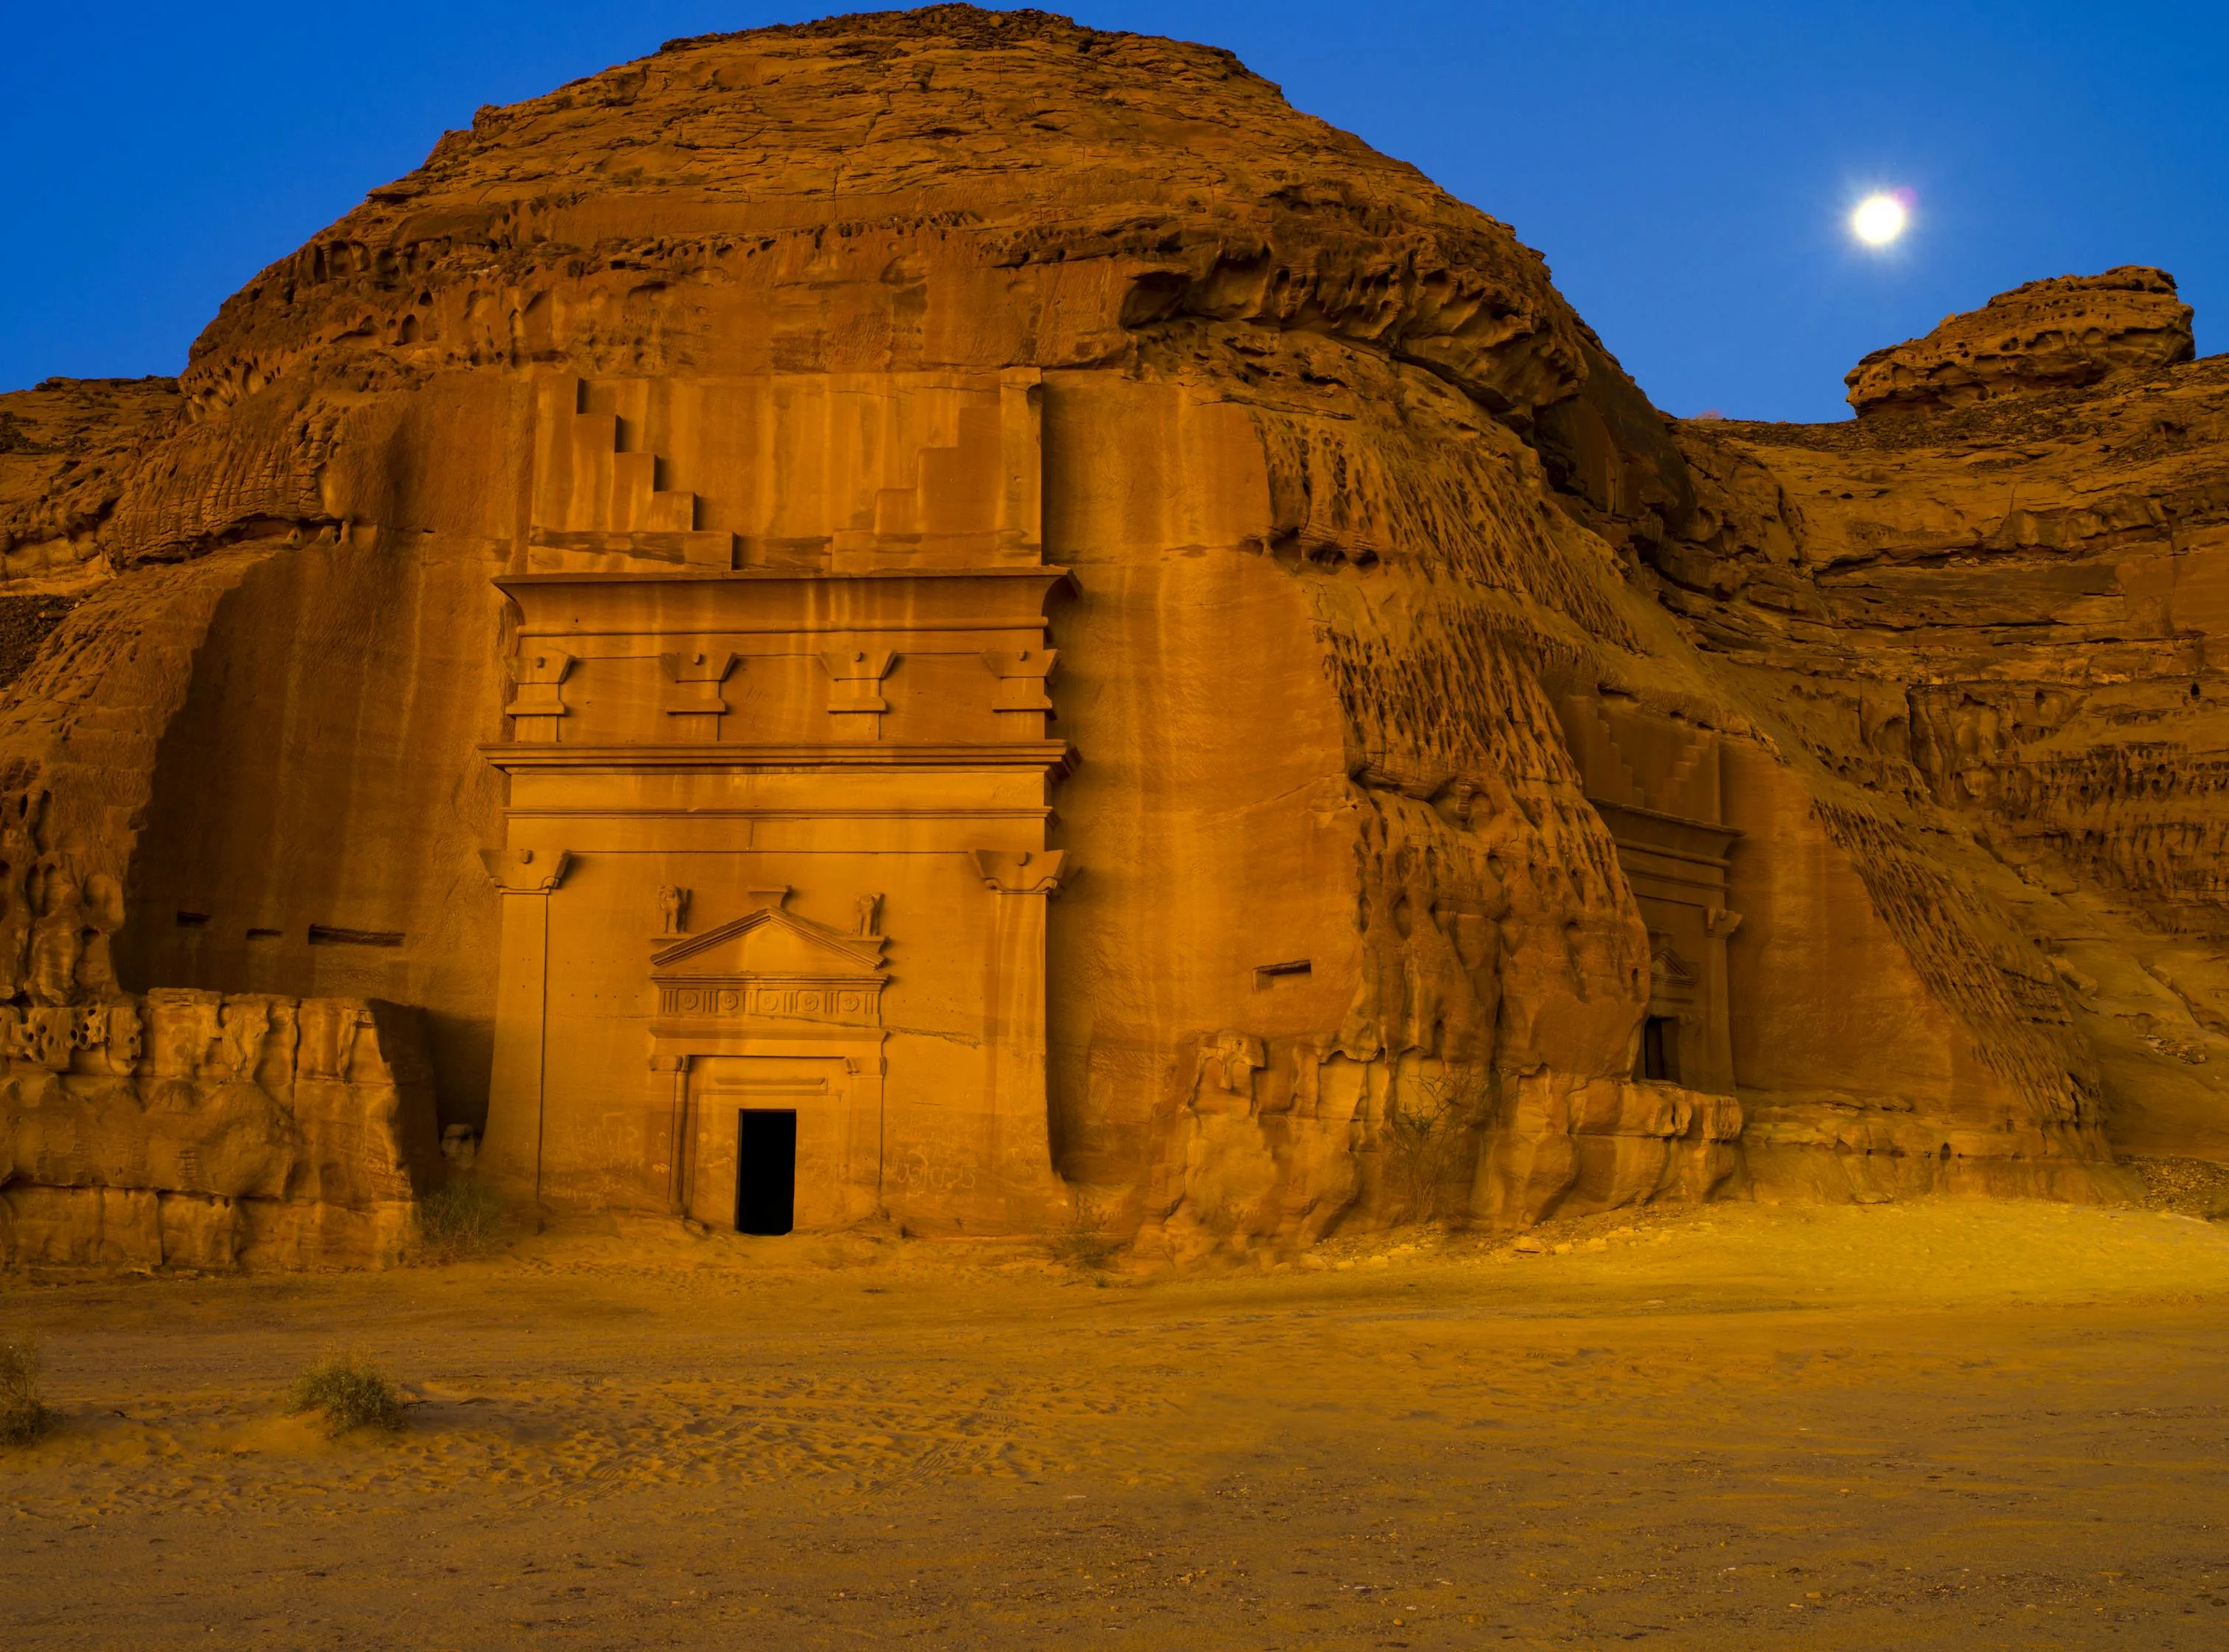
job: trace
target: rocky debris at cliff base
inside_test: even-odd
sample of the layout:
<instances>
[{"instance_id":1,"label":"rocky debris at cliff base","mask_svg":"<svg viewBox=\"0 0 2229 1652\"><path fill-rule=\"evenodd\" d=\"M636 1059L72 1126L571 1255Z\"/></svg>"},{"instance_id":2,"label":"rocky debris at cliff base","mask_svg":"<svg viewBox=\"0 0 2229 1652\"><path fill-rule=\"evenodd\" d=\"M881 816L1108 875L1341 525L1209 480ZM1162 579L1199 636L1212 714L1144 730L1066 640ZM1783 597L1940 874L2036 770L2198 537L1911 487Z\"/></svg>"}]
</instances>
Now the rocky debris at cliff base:
<instances>
[{"instance_id":1,"label":"rocky debris at cliff base","mask_svg":"<svg viewBox=\"0 0 2229 1652\"><path fill-rule=\"evenodd\" d=\"M2144 1206L2150 1209L2199 1217L2212 1221L2229 1222L2229 1164L2198 1158L2139 1158L2124 1161L2141 1180Z\"/></svg>"},{"instance_id":2,"label":"rocky debris at cliff base","mask_svg":"<svg viewBox=\"0 0 2229 1652\"><path fill-rule=\"evenodd\" d=\"M1849 401L1861 417L1892 411L1932 411L2058 388L2091 385L2117 375L2140 373L2194 359L2193 308L2179 299L2174 277L2155 267L2127 266L2088 277L2065 276L2033 281L1993 298L1979 311L1951 315L1926 336L1867 354L1846 377Z\"/></svg>"}]
</instances>

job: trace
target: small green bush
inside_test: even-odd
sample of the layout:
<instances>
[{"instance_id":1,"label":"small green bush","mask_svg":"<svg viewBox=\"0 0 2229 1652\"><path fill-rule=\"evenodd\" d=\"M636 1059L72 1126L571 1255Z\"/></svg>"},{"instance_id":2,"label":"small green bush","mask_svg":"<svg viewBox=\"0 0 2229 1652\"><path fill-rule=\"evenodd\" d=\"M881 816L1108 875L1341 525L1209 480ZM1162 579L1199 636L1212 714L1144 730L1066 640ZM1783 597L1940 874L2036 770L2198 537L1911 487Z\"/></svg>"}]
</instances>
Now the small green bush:
<instances>
[{"instance_id":1,"label":"small green bush","mask_svg":"<svg viewBox=\"0 0 2229 1652\"><path fill-rule=\"evenodd\" d=\"M434 1262L449 1262L486 1255L500 1245L509 1226L504 1207L485 1187L469 1176L455 1175L420 1200L416 1220L423 1256Z\"/></svg>"},{"instance_id":2,"label":"small green bush","mask_svg":"<svg viewBox=\"0 0 2229 1652\"><path fill-rule=\"evenodd\" d=\"M286 1408L292 1415L314 1411L324 1412L328 1434L336 1437L365 1426L397 1431L404 1426L404 1410L400 1394L382 1373L362 1356L333 1354L309 1367L295 1380L287 1394Z\"/></svg>"},{"instance_id":3,"label":"small green bush","mask_svg":"<svg viewBox=\"0 0 2229 1652\"><path fill-rule=\"evenodd\" d=\"M0 1340L0 1445L13 1446L32 1444L49 1431L57 1418L42 1401L39 1386L41 1363L37 1343L27 1338L17 1340Z\"/></svg>"}]
</instances>

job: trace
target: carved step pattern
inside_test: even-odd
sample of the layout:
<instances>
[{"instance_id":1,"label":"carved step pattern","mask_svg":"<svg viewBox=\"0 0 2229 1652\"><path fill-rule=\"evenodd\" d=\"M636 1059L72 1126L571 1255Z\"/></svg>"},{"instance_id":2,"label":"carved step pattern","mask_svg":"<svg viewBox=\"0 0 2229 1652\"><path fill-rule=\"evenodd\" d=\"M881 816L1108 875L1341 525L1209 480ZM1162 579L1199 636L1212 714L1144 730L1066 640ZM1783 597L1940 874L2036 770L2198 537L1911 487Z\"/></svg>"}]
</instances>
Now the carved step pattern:
<instances>
[{"instance_id":1,"label":"carved step pattern","mask_svg":"<svg viewBox=\"0 0 2229 1652\"><path fill-rule=\"evenodd\" d=\"M529 562L535 568L622 567L646 560L724 568L735 566L735 539L731 532L699 530L697 493L658 487L661 461L655 452L622 451L626 428L616 413L575 411L562 415L564 430L537 477ZM584 392L576 386L575 407Z\"/></svg>"},{"instance_id":2,"label":"carved step pattern","mask_svg":"<svg viewBox=\"0 0 2229 1652\"><path fill-rule=\"evenodd\" d=\"M1720 818L1715 733L1667 720L1614 715L1598 699L1575 694L1564 699L1563 723L1589 795L1601 801L1713 823Z\"/></svg>"}]
</instances>

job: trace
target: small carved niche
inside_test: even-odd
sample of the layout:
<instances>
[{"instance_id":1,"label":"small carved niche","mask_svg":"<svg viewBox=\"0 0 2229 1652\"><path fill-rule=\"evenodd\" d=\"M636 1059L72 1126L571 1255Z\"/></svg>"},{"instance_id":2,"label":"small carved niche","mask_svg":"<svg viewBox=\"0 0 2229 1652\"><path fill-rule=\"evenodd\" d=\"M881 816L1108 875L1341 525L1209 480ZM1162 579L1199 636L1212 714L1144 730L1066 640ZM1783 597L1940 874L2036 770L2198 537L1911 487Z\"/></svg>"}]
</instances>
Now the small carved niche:
<instances>
[{"instance_id":1,"label":"small carved niche","mask_svg":"<svg viewBox=\"0 0 2229 1652\"><path fill-rule=\"evenodd\" d=\"M311 945L348 945L389 948L402 946L407 937L401 932L375 932L313 924L308 928L308 941Z\"/></svg>"}]
</instances>

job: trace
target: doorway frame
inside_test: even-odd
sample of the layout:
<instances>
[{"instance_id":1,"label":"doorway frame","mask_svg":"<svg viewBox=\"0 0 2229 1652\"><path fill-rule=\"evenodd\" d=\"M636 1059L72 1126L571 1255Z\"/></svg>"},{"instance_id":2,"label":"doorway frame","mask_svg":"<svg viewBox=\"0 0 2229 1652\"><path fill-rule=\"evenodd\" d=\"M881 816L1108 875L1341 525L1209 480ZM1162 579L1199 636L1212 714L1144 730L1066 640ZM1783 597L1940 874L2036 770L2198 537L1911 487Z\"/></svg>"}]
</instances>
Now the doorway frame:
<instances>
[{"instance_id":1,"label":"doorway frame","mask_svg":"<svg viewBox=\"0 0 2229 1652\"><path fill-rule=\"evenodd\" d=\"M837 1105L845 1117L847 1139L855 1143L872 1143L871 1206L854 1220L872 1219L885 1214L887 1031L879 1028L845 1028L814 1033L793 1030L721 1033L653 1032L651 1068L671 1085L668 1147L670 1213L677 1220L687 1220L698 1169L697 1141L701 1130L703 1103L699 1061L724 1057L842 1060L847 1094ZM850 1186L863 1194L869 1191L870 1179L856 1175Z\"/></svg>"}]
</instances>

